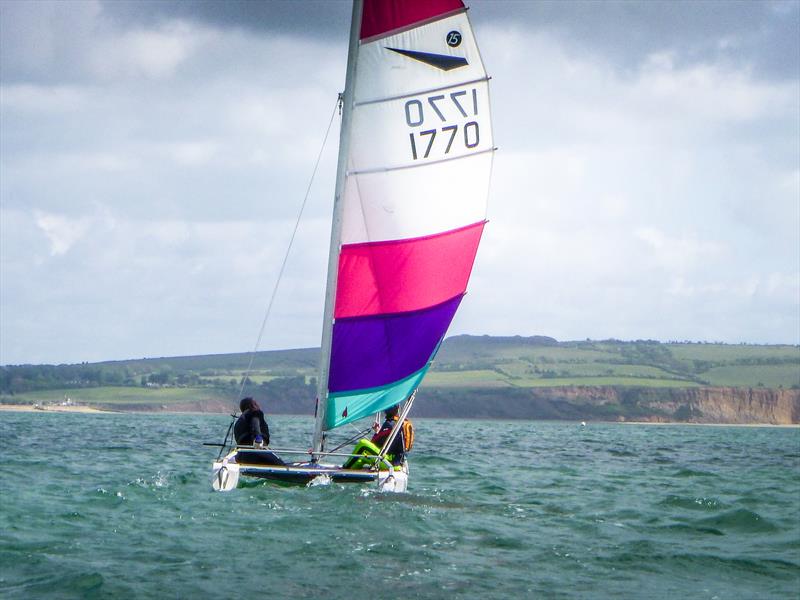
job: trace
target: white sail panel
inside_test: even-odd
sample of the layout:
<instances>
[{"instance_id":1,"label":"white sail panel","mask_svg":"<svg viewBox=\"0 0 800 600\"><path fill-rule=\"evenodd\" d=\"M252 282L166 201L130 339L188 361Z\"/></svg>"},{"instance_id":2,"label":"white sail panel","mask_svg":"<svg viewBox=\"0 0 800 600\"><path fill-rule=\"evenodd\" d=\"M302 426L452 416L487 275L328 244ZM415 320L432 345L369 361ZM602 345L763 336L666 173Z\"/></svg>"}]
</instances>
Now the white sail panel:
<instances>
[{"instance_id":1,"label":"white sail panel","mask_svg":"<svg viewBox=\"0 0 800 600\"><path fill-rule=\"evenodd\" d=\"M489 101L488 82L484 80L393 100L356 106L353 112L352 141L348 170L356 173L375 169L392 168L442 160L492 149L491 121L489 117ZM376 131L376 124L380 124L380 129Z\"/></svg>"},{"instance_id":2,"label":"white sail panel","mask_svg":"<svg viewBox=\"0 0 800 600\"><path fill-rule=\"evenodd\" d=\"M485 220L493 153L489 151L450 161L444 161L419 167L349 176L346 183L343 204L342 244L369 242L413 238L447 231Z\"/></svg>"},{"instance_id":3,"label":"white sail panel","mask_svg":"<svg viewBox=\"0 0 800 600\"><path fill-rule=\"evenodd\" d=\"M370 42L361 44L358 59L359 70L354 99L356 104L414 93L418 93L480 79L485 77L485 70L465 11L456 15ZM464 65L447 70L396 52L399 51L425 52L432 55L447 56L466 60Z\"/></svg>"}]
</instances>

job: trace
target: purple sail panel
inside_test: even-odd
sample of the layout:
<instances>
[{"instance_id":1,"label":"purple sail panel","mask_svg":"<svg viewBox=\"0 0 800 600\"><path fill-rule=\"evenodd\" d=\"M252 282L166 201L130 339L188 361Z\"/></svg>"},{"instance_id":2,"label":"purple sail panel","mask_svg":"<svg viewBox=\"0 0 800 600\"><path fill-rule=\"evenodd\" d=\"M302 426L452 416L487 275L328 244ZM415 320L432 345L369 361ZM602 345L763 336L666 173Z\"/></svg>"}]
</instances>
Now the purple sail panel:
<instances>
[{"instance_id":1,"label":"purple sail panel","mask_svg":"<svg viewBox=\"0 0 800 600\"><path fill-rule=\"evenodd\" d=\"M339 319L334 323L329 382L329 392L366 389L385 385L404 378L424 367L430 358L436 346L444 335L464 295L459 295L431 308L400 314Z\"/></svg>"}]
</instances>

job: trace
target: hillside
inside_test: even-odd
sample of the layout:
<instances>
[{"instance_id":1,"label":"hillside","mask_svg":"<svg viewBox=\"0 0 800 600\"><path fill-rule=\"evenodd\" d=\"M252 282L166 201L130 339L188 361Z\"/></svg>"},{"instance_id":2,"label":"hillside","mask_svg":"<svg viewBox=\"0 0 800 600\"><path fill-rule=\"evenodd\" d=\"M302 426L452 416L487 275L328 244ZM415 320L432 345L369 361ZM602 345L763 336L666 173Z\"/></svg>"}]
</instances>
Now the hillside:
<instances>
[{"instance_id":1,"label":"hillside","mask_svg":"<svg viewBox=\"0 0 800 600\"><path fill-rule=\"evenodd\" d=\"M595 419L716 422L798 423L800 400L800 346L733 345L702 343L663 343L647 340L625 342L616 340L560 342L544 336L524 337L455 336L446 340L420 392L415 412L421 416L462 416L510 418ZM0 401L7 403L39 403L69 401L122 410L198 410L228 412L233 408L250 354L235 354L152 358L74 365L12 365L0 367ZM256 353L245 392L266 400L272 412L312 414L319 349L299 349Z\"/></svg>"}]
</instances>

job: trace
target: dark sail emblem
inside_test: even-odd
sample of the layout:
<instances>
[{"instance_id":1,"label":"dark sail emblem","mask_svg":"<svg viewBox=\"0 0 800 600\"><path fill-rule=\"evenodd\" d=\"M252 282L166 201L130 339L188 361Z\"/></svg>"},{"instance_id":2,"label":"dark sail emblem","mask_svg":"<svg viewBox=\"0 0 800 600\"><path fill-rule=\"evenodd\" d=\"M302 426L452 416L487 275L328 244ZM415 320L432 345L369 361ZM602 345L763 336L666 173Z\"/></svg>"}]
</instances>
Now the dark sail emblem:
<instances>
[{"instance_id":1,"label":"dark sail emblem","mask_svg":"<svg viewBox=\"0 0 800 600\"><path fill-rule=\"evenodd\" d=\"M462 36L459 31L453 30L448 33L446 38L446 42L448 46L452 47L456 47L460 45L462 40Z\"/></svg>"},{"instance_id":2,"label":"dark sail emblem","mask_svg":"<svg viewBox=\"0 0 800 600\"><path fill-rule=\"evenodd\" d=\"M469 65L466 58L462 57L407 50L386 47L386 49L408 57L445 71L447 71Z\"/></svg>"},{"instance_id":3,"label":"dark sail emblem","mask_svg":"<svg viewBox=\"0 0 800 600\"><path fill-rule=\"evenodd\" d=\"M342 413L342 417L345 418L346 418L348 414L348 410L346 406L344 410Z\"/></svg>"}]
</instances>

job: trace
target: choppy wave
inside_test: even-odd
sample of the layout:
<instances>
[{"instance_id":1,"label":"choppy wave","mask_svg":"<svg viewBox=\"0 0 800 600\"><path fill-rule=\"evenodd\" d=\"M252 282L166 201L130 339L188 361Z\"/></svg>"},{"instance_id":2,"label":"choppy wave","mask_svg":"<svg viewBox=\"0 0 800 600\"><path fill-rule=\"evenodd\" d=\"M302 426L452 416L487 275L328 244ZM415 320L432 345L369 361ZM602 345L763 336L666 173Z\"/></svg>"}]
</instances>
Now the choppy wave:
<instances>
[{"instance_id":1,"label":"choppy wave","mask_svg":"<svg viewBox=\"0 0 800 600\"><path fill-rule=\"evenodd\" d=\"M3 598L207 598L270 596L280 598L675 598L793 598L800 586L800 483L798 479L800 431L794 429L753 429L590 424L576 432L574 424L416 420L417 439L408 494L387 494L368 486L324 485L289 488L255 480L226 495L211 492L209 467L216 452L200 443L215 440L227 427L227 418L217 416L4 414L0 426L0 592ZM309 418L272 418L272 436L286 446L306 446L311 427Z\"/></svg>"}]
</instances>

